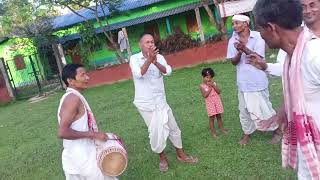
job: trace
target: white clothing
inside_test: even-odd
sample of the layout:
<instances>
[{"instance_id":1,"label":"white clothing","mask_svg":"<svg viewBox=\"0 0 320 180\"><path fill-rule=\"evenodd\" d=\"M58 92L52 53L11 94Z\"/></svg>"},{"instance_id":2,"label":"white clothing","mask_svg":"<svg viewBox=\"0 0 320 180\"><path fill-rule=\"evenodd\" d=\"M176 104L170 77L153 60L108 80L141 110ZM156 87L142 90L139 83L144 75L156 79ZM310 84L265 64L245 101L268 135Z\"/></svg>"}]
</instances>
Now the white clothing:
<instances>
[{"instance_id":1,"label":"white clothing","mask_svg":"<svg viewBox=\"0 0 320 180\"><path fill-rule=\"evenodd\" d=\"M265 89L268 88L268 81L267 74L263 71L247 63L247 55L244 53L242 53L241 56L239 63L236 65L237 73L237 85L239 90L243 92L249 92L260 91ZM264 59L265 55L265 42L262 38L259 32L254 31L250 31L250 36L248 37L248 41L246 45L246 47L258 54ZM231 60L238 54L238 50L235 48L234 43L238 42L240 38L238 33L234 32L231 38L229 39L227 53L227 59Z\"/></svg>"},{"instance_id":2,"label":"white clothing","mask_svg":"<svg viewBox=\"0 0 320 180\"><path fill-rule=\"evenodd\" d=\"M164 84L163 79L163 75L168 76L166 75L171 75L172 69L167 63L163 56L159 54L157 56L157 62L164 66L166 69L166 74L161 73L159 69L153 64L150 65L146 73L142 76L141 72L141 68L143 64L144 64L146 60L141 51L140 53L131 56L130 61L130 67L132 72L135 89L135 93L134 102L133 102L136 106L155 109L155 105L159 104L166 103L166 98Z\"/></svg>"},{"instance_id":3,"label":"white clothing","mask_svg":"<svg viewBox=\"0 0 320 180\"><path fill-rule=\"evenodd\" d=\"M63 139L63 144L62 161L63 169L65 173L67 180L80 179L87 179L85 180L93 179L97 180L112 179L117 179L110 177L105 177L100 170L97 165L96 154L96 147L93 140L86 138L81 139L71 140ZM74 89L68 88L66 93L62 96L58 110L58 119L59 125L61 120L60 115L61 107L66 97L71 94L77 95L81 100L84 104L85 112L83 116L77 120L72 123L70 127L74 130L78 131L85 132L89 131L88 120L87 108L85 105L87 103L84 97L78 92L74 92Z\"/></svg>"},{"instance_id":4,"label":"white clothing","mask_svg":"<svg viewBox=\"0 0 320 180\"><path fill-rule=\"evenodd\" d=\"M249 25L250 19L248 16L240 14L236 15L235 14L232 18L233 21L236 21L247 22Z\"/></svg>"},{"instance_id":5,"label":"white clothing","mask_svg":"<svg viewBox=\"0 0 320 180\"><path fill-rule=\"evenodd\" d=\"M255 92L244 92L238 91L239 107L240 115L239 115L242 128L245 134L252 134L256 129L260 129L257 123L257 122L269 119L271 117L276 114L269 99L269 95L268 88L264 90ZM277 129L279 127L276 125L266 130L269 131L273 131Z\"/></svg>"},{"instance_id":6,"label":"white clothing","mask_svg":"<svg viewBox=\"0 0 320 180\"><path fill-rule=\"evenodd\" d=\"M118 33L118 43L120 47L120 51L123 52L126 48L127 50L127 43L126 38L123 31L121 29Z\"/></svg>"},{"instance_id":7,"label":"white clothing","mask_svg":"<svg viewBox=\"0 0 320 180\"><path fill-rule=\"evenodd\" d=\"M277 76L282 76L283 71L283 67L285 59L286 59L287 53L281 49L280 49L277 56L277 62L275 63L267 63L267 67L266 72L267 72L272 75Z\"/></svg>"},{"instance_id":8,"label":"white clothing","mask_svg":"<svg viewBox=\"0 0 320 180\"><path fill-rule=\"evenodd\" d=\"M320 39L314 36L312 40L308 41L303 51L301 63L301 69L302 79L303 83L304 95L306 102L307 110L309 111L308 114L312 115L316 124L317 128L320 129L320 113L319 109L320 105L320 56L319 51L320 43ZM303 160L303 155L298 145L298 179L309 179L310 175L306 164Z\"/></svg>"},{"instance_id":9,"label":"white clothing","mask_svg":"<svg viewBox=\"0 0 320 180\"><path fill-rule=\"evenodd\" d=\"M166 145L166 141L168 136L173 145L177 148L182 148L181 132L176 122L171 109L168 104L166 106L163 110L165 115L163 115L166 120L165 124L164 125L162 121L159 121L156 117L162 111L147 111L139 109L138 109L140 114L143 118L148 128L150 143L152 150L157 153L160 153L165 149ZM165 128L165 132L160 131Z\"/></svg>"},{"instance_id":10,"label":"white clothing","mask_svg":"<svg viewBox=\"0 0 320 180\"><path fill-rule=\"evenodd\" d=\"M87 177L89 176L82 176L78 174L69 174L65 172L65 174L66 180L114 180L118 179L114 177L104 176L101 174L97 174Z\"/></svg>"},{"instance_id":11,"label":"white clothing","mask_svg":"<svg viewBox=\"0 0 320 180\"><path fill-rule=\"evenodd\" d=\"M135 105L143 118L145 122L148 127L149 137L152 150L157 153L161 153L164 149L166 145L166 141L168 136L176 148L182 148L181 133L176 123L171 109L167 103L166 98L164 84L163 79L163 75L170 75L172 71L171 67L167 63L163 56L159 54L157 56L157 62L166 68L166 74L161 73L161 72L154 64L150 64L149 68L143 76L141 73L141 68L146 60L146 59L141 52L130 57L130 67L132 72L135 89L134 105Z\"/></svg>"}]
</instances>

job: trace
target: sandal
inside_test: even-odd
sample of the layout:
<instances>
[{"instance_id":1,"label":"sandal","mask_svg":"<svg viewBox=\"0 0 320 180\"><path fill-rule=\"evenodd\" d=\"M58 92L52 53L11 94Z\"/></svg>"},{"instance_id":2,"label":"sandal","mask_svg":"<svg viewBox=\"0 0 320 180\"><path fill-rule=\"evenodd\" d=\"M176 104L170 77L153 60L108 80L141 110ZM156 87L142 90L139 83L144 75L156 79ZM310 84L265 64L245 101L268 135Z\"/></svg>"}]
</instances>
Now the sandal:
<instances>
[{"instance_id":1,"label":"sandal","mask_svg":"<svg viewBox=\"0 0 320 180\"><path fill-rule=\"evenodd\" d=\"M162 161L162 163L160 160L159 167L160 171L163 172L167 172L168 170L168 163L166 161Z\"/></svg>"},{"instance_id":2,"label":"sandal","mask_svg":"<svg viewBox=\"0 0 320 180\"><path fill-rule=\"evenodd\" d=\"M179 157L177 157L177 160L183 163L197 164L196 163L198 162L198 158L191 156L187 156L185 157L187 158L183 159Z\"/></svg>"}]
</instances>

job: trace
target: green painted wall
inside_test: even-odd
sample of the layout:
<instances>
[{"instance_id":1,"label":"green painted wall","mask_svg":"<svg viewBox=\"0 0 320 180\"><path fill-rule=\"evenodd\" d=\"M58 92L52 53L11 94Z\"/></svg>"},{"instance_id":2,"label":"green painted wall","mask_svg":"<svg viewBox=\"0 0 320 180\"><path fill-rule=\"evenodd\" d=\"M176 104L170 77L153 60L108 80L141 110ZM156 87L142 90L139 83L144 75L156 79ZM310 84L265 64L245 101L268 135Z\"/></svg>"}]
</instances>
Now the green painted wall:
<instances>
[{"instance_id":1,"label":"green painted wall","mask_svg":"<svg viewBox=\"0 0 320 180\"><path fill-rule=\"evenodd\" d=\"M188 33L185 17L185 14L187 13L180 13L182 14L173 15L175 16L170 16L170 22L172 30L174 30L175 27L180 27L180 28L184 33Z\"/></svg>"},{"instance_id":2,"label":"green painted wall","mask_svg":"<svg viewBox=\"0 0 320 180\"><path fill-rule=\"evenodd\" d=\"M200 11L201 21L205 37L205 39L206 39L211 36L218 34L219 34L219 31L217 27L212 25L210 21L209 20L209 15L208 17L207 13L204 8L201 8ZM214 9L212 9L213 14L214 13Z\"/></svg>"},{"instance_id":3,"label":"green painted wall","mask_svg":"<svg viewBox=\"0 0 320 180\"><path fill-rule=\"evenodd\" d=\"M8 41L0 45L0 57L3 57L10 69L12 77L15 83L16 88L17 87L29 84L34 81L35 81L35 78L31 75L28 73L32 72L31 64L29 58L30 54L34 63L36 71L40 71L41 77L43 80L44 70L43 66L38 56L37 55L33 55L31 54L35 54L35 48L33 45L31 40L25 39L15 38L17 39L11 39ZM13 59L15 55L20 55L24 56L25 69L18 70ZM29 42L27 45L17 49L18 50L12 50L13 46L17 43L22 42L20 41Z\"/></svg>"},{"instance_id":4,"label":"green painted wall","mask_svg":"<svg viewBox=\"0 0 320 180\"><path fill-rule=\"evenodd\" d=\"M126 13L122 13L121 15L115 16L109 19L109 24L112 24L130 20L149 15L156 13L162 12L168 10L183 6L189 4L201 1L199 0L172 0L170 1L165 1L157 3L148 7L141 8L129 11ZM95 23L95 27L100 27L98 23ZM106 25L105 22L104 25Z\"/></svg>"},{"instance_id":5,"label":"green painted wall","mask_svg":"<svg viewBox=\"0 0 320 180\"><path fill-rule=\"evenodd\" d=\"M113 63L116 61L116 57L114 53L105 46L100 50L92 53L89 57L92 64L101 65L105 63ZM128 35L131 48L133 54L140 51L138 44L139 40L139 36L144 32L144 28L145 24L140 24L128 27L127 28ZM193 9L191 11L178 14L169 17L170 24L172 31L176 27L180 27L183 32L188 34L186 22L186 13L195 13ZM218 28L213 26L210 22L207 14L203 7L202 9L201 7L200 12L202 24L206 39L214 35L219 33ZM162 18L148 23L156 23L158 26L161 39L165 39L168 35L166 24L166 18ZM67 57L67 61L71 62L71 57Z\"/></svg>"},{"instance_id":6,"label":"green painted wall","mask_svg":"<svg viewBox=\"0 0 320 180\"><path fill-rule=\"evenodd\" d=\"M172 0L170 1L165 1L157 3L148 7L145 7L132 10L125 12L120 13L122 14L112 16L108 18L108 24L112 25L113 24L130 20L149 15L156 13L157 13L172 9L189 4L201 1L199 0ZM75 34L79 32L78 26L74 26L70 28L57 31L55 34L56 35L60 37L67 35ZM98 22L93 21L94 25L95 28L99 28L100 26ZM107 23L103 21L102 22L103 25L107 25Z\"/></svg>"},{"instance_id":7,"label":"green painted wall","mask_svg":"<svg viewBox=\"0 0 320 180\"><path fill-rule=\"evenodd\" d=\"M232 25L232 17L227 17L225 22L225 26L226 26L228 34L231 34L233 32Z\"/></svg>"},{"instance_id":8,"label":"green painted wall","mask_svg":"<svg viewBox=\"0 0 320 180\"><path fill-rule=\"evenodd\" d=\"M161 39L165 39L168 35L166 24L166 19L164 18L160 18L162 19L156 20L156 21L158 25L159 29L160 37Z\"/></svg>"}]
</instances>

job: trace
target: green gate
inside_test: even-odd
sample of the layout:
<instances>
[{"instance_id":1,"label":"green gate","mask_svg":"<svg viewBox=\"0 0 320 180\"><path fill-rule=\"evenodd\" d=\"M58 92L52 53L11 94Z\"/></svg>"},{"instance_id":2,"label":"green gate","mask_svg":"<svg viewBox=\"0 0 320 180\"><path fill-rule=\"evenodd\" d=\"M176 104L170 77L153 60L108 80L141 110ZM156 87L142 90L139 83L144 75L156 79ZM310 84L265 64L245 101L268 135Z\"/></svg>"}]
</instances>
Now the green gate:
<instances>
[{"instance_id":1,"label":"green gate","mask_svg":"<svg viewBox=\"0 0 320 180\"><path fill-rule=\"evenodd\" d=\"M10 81L14 91L14 93L17 99L22 99L27 98L38 95L40 96L58 90L62 88L62 83L58 71L53 70L53 65L51 64L43 65L39 59L38 54L27 56L17 56L13 58L15 59L4 60L4 64L8 74L9 81ZM49 76L47 71L51 72Z\"/></svg>"}]
</instances>

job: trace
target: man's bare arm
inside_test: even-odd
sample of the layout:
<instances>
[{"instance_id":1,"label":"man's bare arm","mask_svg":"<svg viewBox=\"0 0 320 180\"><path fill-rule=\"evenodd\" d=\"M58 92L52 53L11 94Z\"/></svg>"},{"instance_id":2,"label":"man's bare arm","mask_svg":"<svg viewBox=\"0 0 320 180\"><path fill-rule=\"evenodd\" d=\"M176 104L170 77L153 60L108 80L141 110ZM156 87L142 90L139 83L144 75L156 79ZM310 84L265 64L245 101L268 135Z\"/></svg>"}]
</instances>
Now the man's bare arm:
<instances>
[{"instance_id":1,"label":"man's bare arm","mask_svg":"<svg viewBox=\"0 0 320 180\"><path fill-rule=\"evenodd\" d=\"M147 71L149 67L152 62L153 61L151 61L147 59L141 68L141 75L143 76Z\"/></svg>"},{"instance_id":2,"label":"man's bare arm","mask_svg":"<svg viewBox=\"0 0 320 180\"><path fill-rule=\"evenodd\" d=\"M88 131L84 132L82 132L74 130L70 127L72 123L76 120L78 111L79 111L78 108L83 105L81 101L77 96L70 94L65 99L62 105L61 109L60 114L59 113L61 119L58 132L58 137L62 139L75 140L84 138L97 139L105 141L108 139L104 133Z\"/></svg>"},{"instance_id":3,"label":"man's bare arm","mask_svg":"<svg viewBox=\"0 0 320 180\"><path fill-rule=\"evenodd\" d=\"M161 73L166 74L167 72L166 67L156 61L155 61L154 65L158 68Z\"/></svg>"}]
</instances>

